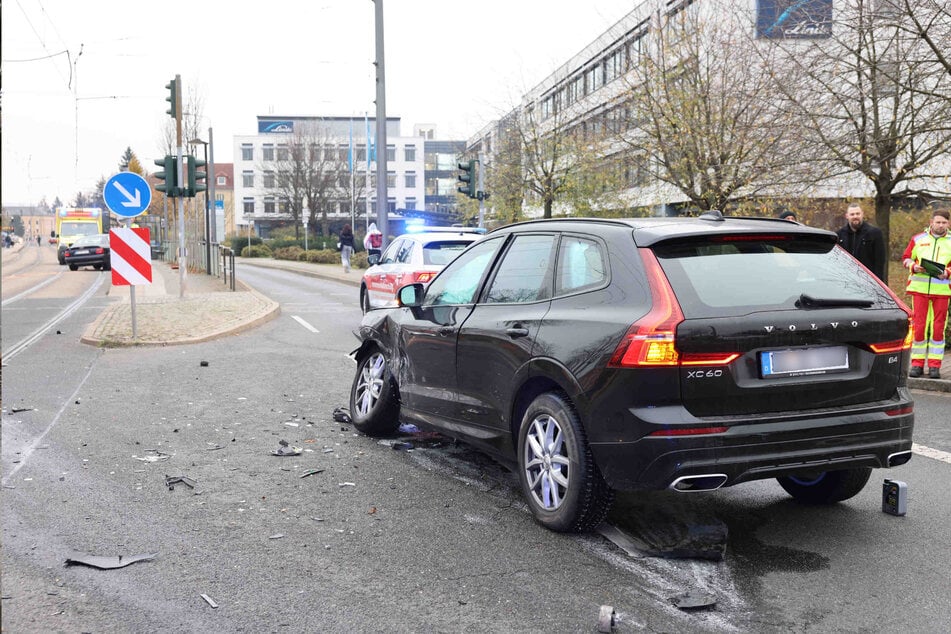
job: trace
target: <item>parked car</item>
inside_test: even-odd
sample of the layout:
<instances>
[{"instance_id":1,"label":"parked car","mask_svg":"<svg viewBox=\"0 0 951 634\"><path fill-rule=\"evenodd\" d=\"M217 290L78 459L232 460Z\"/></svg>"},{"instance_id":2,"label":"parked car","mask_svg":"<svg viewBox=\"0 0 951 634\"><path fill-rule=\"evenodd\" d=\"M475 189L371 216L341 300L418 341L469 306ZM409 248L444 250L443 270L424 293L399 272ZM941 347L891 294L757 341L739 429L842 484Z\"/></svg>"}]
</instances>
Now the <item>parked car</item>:
<instances>
[{"instance_id":1,"label":"parked car","mask_svg":"<svg viewBox=\"0 0 951 634\"><path fill-rule=\"evenodd\" d=\"M913 402L905 381L910 359L909 308L837 244L835 233L774 219L725 217L710 211L697 218L569 219L525 222L494 231L462 253L427 285L416 283L400 288L397 308L369 313L362 319L350 403L354 425L369 436L394 433L400 420L465 440L517 469L523 492L537 521L555 531L582 531L596 526L608 512L615 490L663 489L703 491L774 477L791 496L806 503L832 503L854 497L868 481L872 468L895 467L912 458Z\"/></svg>"},{"instance_id":2,"label":"parked car","mask_svg":"<svg viewBox=\"0 0 951 634\"><path fill-rule=\"evenodd\" d=\"M371 265L363 275L360 290L360 304L364 314L371 309L396 306L396 291L403 285L417 282L426 283L467 246L481 237L484 232L477 228L428 228L422 231L404 234L394 239L380 256L370 255L368 261Z\"/></svg>"},{"instance_id":3,"label":"parked car","mask_svg":"<svg viewBox=\"0 0 951 634\"><path fill-rule=\"evenodd\" d=\"M111 266L109 238L109 234L96 234L78 238L73 244L64 250L64 261L73 272L82 266L91 266L97 270L110 270Z\"/></svg>"}]
</instances>

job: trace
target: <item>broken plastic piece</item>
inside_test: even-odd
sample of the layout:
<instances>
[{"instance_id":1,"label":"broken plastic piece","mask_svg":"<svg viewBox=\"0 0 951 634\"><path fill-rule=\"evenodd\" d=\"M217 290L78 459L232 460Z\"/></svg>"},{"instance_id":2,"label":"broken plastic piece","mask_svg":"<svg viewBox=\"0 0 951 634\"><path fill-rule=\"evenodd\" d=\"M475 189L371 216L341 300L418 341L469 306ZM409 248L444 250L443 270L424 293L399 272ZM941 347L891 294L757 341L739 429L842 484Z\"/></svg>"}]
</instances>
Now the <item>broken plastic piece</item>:
<instances>
[{"instance_id":1,"label":"broken plastic piece","mask_svg":"<svg viewBox=\"0 0 951 634\"><path fill-rule=\"evenodd\" d=\"M207 602L211 608L216 609L218 608L218 604L206 594L200 594L201 598Z\"/></svg>"},{"instance_id":2,"label":"broken plastic piece","mask_svg":"<svg viewBox=\"0 0 951 634\"><path fill-rule=\"evenodd\" d=\"M196 481L186 476L166 476L165 482L170 492L174 490L174 484L181 483L186 485L193 489L194 489L197 483Z\"/></svg>"},{"instance_id":3,"label":"broken plastic piece","mask_svg":"<svg viewBox=\"0 0 951 634\"><path fill-rule=\"evenodd\" d=\"M121 568L140 561L148 561L154 559L158 553L129 556L106 556L92 555L80 553L74 553L64 561L67 566L74 565L84 565L95 568L102 569L112 569Z\"/></svg>"},{"instance_id":4,"label":"broken plastic piece","mask_svg":"<svg viewBox=\"0 0 951 634\"><path fill-rule=\"evenodd\" d=\"M24 407L16 408L18 407L14 407L11 409L11 413L18 413L28 411L32 411L36 408L30 407Z\"/></svg>"},{"instance_id":5,"label":"broken plastic piece","mask_svg":"<svg viewBox=\"0 0 951 634\"><path fill-rule=\"evenodd\" d=\"M399 432L404 433L415 433L419 432L417 425L407 423L403 423L399 425Z\"/></svg>"},{"instance_id":6,"label":"broken plastic piece","mask_svg":"<svg viewBox=\"0 0 951 634\"><path fill-rule=\"evenodd\" d=\"M414 445L409 442L396 442L392 444L392 449L397 450L410 450L414 449Z\"/></svg>"},{"instance_id":7,"label":"broken plastic piece","mask_svg":"<svg viewBox=\"0 0 951 634\"><path fill-rule=\"evenodd\" d=\"M269 536L269 539L275 540L273 539L279 539L284 538L284 534L277 533L279 534L276 534Z\"/></svg>"},{"instance_id":8,"label":"broken plastic piece","mask_svg":"<svg viewBox=\"0 0 951 634\"><path fill-rule=\"evenodd\" d=\"M209 362L204 360L200 362L200 367L207 367L209 366Z\"/></svg>"},{"instance_id":9,"label":"broken plastic piece","mask_svg":"<svg viewBox=\"0 0 951 634\"><path fill-rule=\"evenodd\" d=\"M288 456L296 456L302 453L302 448L289 446L288 442L282 439L279 442L280 447L272 452L272 455L283 457Z\"/></svg>"},{"instance_id":10,"label":"broken plastic piece","mask_svg":"<svg viewBox=\"0 0 951 634\"><path fill-rule=\"evenodd\" d=\"M689 591L669 598L671 602L675 606L683 610L698 609L714 606L717 601L712 595Z\"/></svg>"},{"instance_id":11,"label":"broken plastic piece","mask_svg":"<svg viewBox=\"0 0 951 634\"><path fill-rule=\"evenodd\" d=\"M323 469L313 469L305 472L300 475L299 478L304 478L313 475L321 473L325 470Z\"/></svg>"},{"instance_id":12,"label":"broken plastic piece","mask_svg":"<svg viewBox=\"0 0 951 634\"><path fill-rule=\"evenodd\" d=\"M616 611L611 605L602 605L600 608L597 627L599 633L605 633L609 634L614 631L616 624Z\"/></svg>"},{"instance_id":13,"label":"broken plastic piece","mask_svg":"<svg viewBox=\"0 0 951 634\"><path fill-rule=\"evenodd\" d=\"M132 456L136 459L145 462L155 462L168 460L172 455L156 450L145 450L151 454L142 457Z\"/></svg>"},{"instance_id":14,"label":"broken plastic piece","mask_svg":"<svg viewBox=\"0 0 951 634\"><path fill-rule=\"evenodd\" d=\"M339 407L334 409L333 414L333 420L337 422L344 423L351 423L352 419L349 410L346 408Z\"/></svg>"}]
</instances>

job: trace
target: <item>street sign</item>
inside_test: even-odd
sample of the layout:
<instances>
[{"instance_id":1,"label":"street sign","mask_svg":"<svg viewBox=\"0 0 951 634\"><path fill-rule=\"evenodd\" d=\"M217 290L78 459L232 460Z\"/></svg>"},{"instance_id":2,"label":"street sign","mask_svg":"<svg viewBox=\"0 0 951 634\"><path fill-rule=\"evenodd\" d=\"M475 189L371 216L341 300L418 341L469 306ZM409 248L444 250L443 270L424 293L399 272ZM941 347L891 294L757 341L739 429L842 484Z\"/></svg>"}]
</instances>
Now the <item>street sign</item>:
<instances>
[{"instance_id":1,"label":"street sign","mask_svg":"<svg viewBox=\"0 0 951 634\"><path fill-rule=\"evenodd\" d=\"M134 228L122 227L110 231L110 240L112 279L112 285L116 286L125 285L147 285L152 283L152 273L150 239L150 233L148 227L140 227Z\"/></svg>"},{"instance_id":2,"label":"street sign","mask_svg":"<svg viewBox=\"0 0 951 634\"><path fill-rule=\"evenodd\" d=\"M121 217L130 218L137 216L145 212L151 201L151 188L143 177L133 172L121 172L109 178L103 190L103 198L106 205L113 213Z\"/></svg>"}]
</instances>

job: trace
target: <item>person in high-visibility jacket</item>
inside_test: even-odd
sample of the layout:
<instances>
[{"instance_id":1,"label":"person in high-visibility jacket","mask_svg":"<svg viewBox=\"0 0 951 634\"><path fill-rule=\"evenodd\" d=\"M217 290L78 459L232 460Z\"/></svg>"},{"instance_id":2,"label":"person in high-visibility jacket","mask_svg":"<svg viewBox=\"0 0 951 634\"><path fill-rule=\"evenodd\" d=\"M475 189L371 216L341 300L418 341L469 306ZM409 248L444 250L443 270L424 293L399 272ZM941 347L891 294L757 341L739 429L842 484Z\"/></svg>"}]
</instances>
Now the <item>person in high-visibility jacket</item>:
<instances>
[{"instance_id":1,"label":"person in high-visibility jacket","mask_svg":"<svg viewBox=\"0 0 951 634\"><path fill-rule=\"evenodd\" d=\"M913 299L913 338L910 377L922 377L927 362L929 378L940 379L940 369L944 352L944 335L951 295L951 238L948 234L950 213L944 210L935 210L927 230L912 237L902 256L904 266L910 270L906 289ZM930 338L926 338L929 309L934 313ZM928 269L923 265L923 260L929 260L940 265L937 269Z\"/></svg>"}]
</instances>

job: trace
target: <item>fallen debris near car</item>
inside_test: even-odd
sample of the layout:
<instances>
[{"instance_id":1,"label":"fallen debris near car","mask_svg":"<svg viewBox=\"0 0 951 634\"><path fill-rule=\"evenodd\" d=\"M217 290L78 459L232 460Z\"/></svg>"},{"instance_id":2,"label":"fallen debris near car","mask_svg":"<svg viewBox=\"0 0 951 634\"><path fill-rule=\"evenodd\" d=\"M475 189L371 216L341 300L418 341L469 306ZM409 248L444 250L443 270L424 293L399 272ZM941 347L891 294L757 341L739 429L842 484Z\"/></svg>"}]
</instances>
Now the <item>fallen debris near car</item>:
<instances>
[{"instance_id":1,"label":"fallen debris near car","mask_svg":"<svg viewBox=\"0 0 951 634\"><path fill-rule=\"evenodd\" d=\"M682 610L687 610L700 609L715 606L717 600L711 595L689 591L670 598L671 603L676 607Z\"/></svg>"},{"instance_id":2,"label":"fallen debris near car","mask_svg":"<svg viewBox=\"0 0 951 634\"><path fill-rule=\"evenodd\" d=\"M292 456L296 456L302 453L302 448L294 446L290 446L288 442L282 439L279 442L280 447L272 452L272 455L281 457Z\"/></svg>"},{"instance_id":3,"label":"fallen debris near car","mask_svg":"<svg viewBox=\"0 0 951 634\"><path fill-rule=\"evenodd\" d=\"M151 454L141 457L134 455L132 457L140 461L147 462L155 462L168 460L172 455L156 450L150 449L145 451Z\"/></svg>"},{"instance_id":4,"label":"fallen debris near car","mask_svg":"<svg viewBox=\"0 0 951 634\"><path fill-rule=\"evenodd\" d=\"M352 421L349 410L346 408L338 407L333 410L333 419L335 422L346 423L351 423Z\"/></svg>"},{"instance_id":5,"label":"fallen debris near car","mask_svg":"<svg viewBox=\"0 0 951 634\"><path fill-rule=\"evenodd\" d=\"M80 553L75 553L65 560L65 565L69 566L74 565L83 565L99 569L112 569L121 568L140 561L148 561L154 559L158 553L129 556L108 556L92 555Z\"/></svg>"},{"instance_id":6,"label":"fallen debris near car","mask_svg":"<svg viewBox=\"0 0 951 634\"><path fill-rule=\"evenodd\" d=\"M198 482L186 476L170 476L166 475L165 483L170 492L174 490L174 485L178 483L185 484L193 490Z\"/></svg>"},{"instance_id":7,"label":"fallen debris near car","mask_svg":"<svg viewBox=\"0 0 951 634\"><path fill-rule=\"evenodd\" d=\"M211 598L206 594L200 594L201 598L207 602L211 608L216 609L219 607L217 603Z\"/></svg>"},{"instance_id":8,"label":"fallen debris near car","mask_svg":"<svg viewBox=\"0 0 951 634\"><path fill-rule=\"evenodd\" d=\"M299 476L299 478L304 478L313 475L321 473L325 470L323 469L312 469L307 471L306 471Z\"/></svg>"},{"instance_id":9,"label":"fallen debris near car","mask_svg":"<svg viewBox=\"0 0 951 634\"><path fill-rule=\"evenodd\" d=\"M616 611L611 605L602 605L599 610L598 625L597 625L599 633L605 633L609 634L614 631L616 623Z\"/></svg>"}]
</instances>

